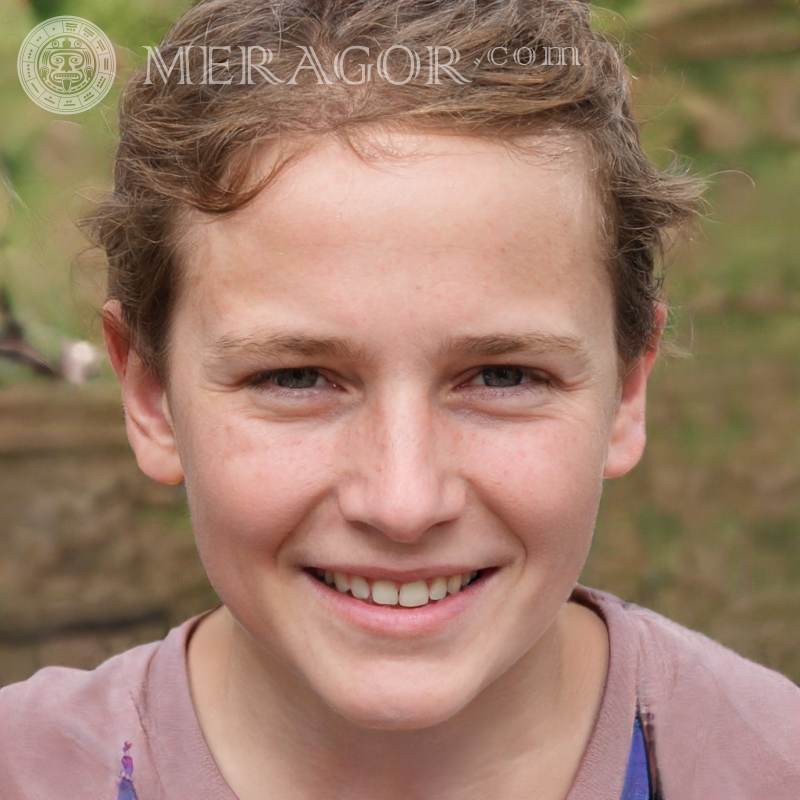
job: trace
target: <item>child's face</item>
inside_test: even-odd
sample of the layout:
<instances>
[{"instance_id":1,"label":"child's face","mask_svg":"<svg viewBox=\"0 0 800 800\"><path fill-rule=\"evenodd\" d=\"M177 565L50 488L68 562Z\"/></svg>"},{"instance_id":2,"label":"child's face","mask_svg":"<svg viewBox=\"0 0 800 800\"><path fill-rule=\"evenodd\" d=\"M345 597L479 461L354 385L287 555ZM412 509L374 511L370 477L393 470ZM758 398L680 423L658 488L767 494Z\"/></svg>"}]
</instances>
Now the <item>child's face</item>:
<instances>
[{"instance_id":1,"label":"child's face","mask_svg":"<svg viewBox=\"0 0 800 800\"><path fill-rule=\"evenodd\" d=\"M598 206L581 147L541 163L517 158L498 145L463 137L396 136L394 145L426 155L372 166L334 142L318 146L251 205L230 216L196 221L186 242L187 274L173 318L169 404L180 463L165 438L137 447L143 467L153 475L185 479L200 554L215 588L269 670L280 677L287 666L314 697L321 698L353 721L381 727L418 727L450 718L522 657L534 658L579 575L590 545L604 475L613 478L635 465L643 445L644 387L652 356L645 357L621 382L614 341L612 292L600 251ZM373 605L321 582L317 569L401 584L478 571L480 577L467 589L419 608Z\"/></svg>"}]
</instances>

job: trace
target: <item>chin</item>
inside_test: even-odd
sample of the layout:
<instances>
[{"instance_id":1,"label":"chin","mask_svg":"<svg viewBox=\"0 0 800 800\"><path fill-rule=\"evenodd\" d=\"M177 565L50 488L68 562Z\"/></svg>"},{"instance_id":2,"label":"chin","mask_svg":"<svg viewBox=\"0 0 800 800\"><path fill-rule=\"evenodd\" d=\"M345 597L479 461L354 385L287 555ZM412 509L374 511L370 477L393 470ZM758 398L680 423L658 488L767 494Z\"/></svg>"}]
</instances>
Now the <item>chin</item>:
<instances>
[{"instance_id":1,"label":"chin","mask_svg":"<svg viewBox=\"0 0 800 800\"><path fill-rule=\"evenodd\" d=\"M373 705L362 700L351 705L336 706L335 710L351 723L364 728L389 731L409 731L429 728L446 722L457 714L463 706L454 706L430 702L420 703L421 698L406 703L398 703L390 707Z\"/></svg>"},{"instance_id":2,"label":"chin","mask_svg":"<svg viewBox=\"0 0 800 800\"><path fill-rule=\"evenodd\" d=\"M378 730L417 730L432 727L446 722L455 716L475 698L479 691L470 692L462 685L459 692L451 676L441 676L437 682L431 682L429 673L427 679L415 680L409 676L397 681L357 681L347 687L336 697L328 696L328 703L343 717L355 725Z\"/></svg>"}]
</instances>

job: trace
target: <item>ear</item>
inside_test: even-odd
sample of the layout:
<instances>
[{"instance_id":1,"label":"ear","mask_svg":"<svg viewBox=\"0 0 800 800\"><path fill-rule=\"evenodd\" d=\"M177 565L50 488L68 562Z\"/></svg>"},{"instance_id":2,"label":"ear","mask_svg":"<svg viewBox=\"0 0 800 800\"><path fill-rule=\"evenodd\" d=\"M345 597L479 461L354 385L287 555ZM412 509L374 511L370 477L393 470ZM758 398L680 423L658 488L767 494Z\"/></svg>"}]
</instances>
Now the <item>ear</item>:
<instances>
[{"instance_id":1,"label":"ear","mask_svg":"<svg viewBox=\"0 0 800 800\"><path fill-rule=\"evenodd\" d=\"M615 414L610 441L605 463L603 477L610 479L620 477L635 467L643 453L646 441L646 396L647 384L657 357L659 346L666 321L666 308L660 303L656 309L656 331L645 353L630 366L623 378L619 403Z\"/></svg>"},{"instance_id":2,"label":"ear","mask_svg":"<svg viewBox=\"0 0 800 800\"><path fill-rule=\"evenodd\" d=\"M121 387L128 438L141 470L156 481L167 484L178 484L184 479L184 475L178 452L165 392L151 371L147 368L131 343L128 329L122 318L121 306L118 301L108 301L103 308L103 327L106 346L111 364Z\"/></svg>"}]
</instances>

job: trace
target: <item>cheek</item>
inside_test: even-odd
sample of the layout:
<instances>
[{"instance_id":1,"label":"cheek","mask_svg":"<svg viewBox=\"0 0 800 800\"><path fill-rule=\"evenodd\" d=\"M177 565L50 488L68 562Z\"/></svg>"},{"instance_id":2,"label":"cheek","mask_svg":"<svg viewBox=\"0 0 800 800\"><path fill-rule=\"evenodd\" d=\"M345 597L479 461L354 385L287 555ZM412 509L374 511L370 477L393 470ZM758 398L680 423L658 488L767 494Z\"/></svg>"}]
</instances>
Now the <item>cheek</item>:
<instances>
[{"instance_id":1,"label":"cheek","mask_svg":"<svg viewBox=\"0 0 800 800\"><path fill-rule=\"evenodd\" d=\"M198 546L203 551L227 549L227 544L234 542L245 550L275 550L301 523L306 514L325 494L334 471L329 443L318 435L301 436L287 430L269 428L259 421L231 419L209 427L208 434L200 438L193 436L187 437L188 446L182 447L181 454L185 469L187 495Z\"/></svg>"},{"instance_id":2,"label":"cheek","mask_svg":"<svg viewBox=\"0 0 800 800\"><path fill-rule=\"evenodd\" d=\"M500 434L496 431L482 437L476 452L481 454L475 461L474 483L483 503L515 533L530 556L554 562L570 561L586 551L591 541L603 484L602 478L605 450L602 432L587 421L544 420Z\"/></svg>"}]
</instances>

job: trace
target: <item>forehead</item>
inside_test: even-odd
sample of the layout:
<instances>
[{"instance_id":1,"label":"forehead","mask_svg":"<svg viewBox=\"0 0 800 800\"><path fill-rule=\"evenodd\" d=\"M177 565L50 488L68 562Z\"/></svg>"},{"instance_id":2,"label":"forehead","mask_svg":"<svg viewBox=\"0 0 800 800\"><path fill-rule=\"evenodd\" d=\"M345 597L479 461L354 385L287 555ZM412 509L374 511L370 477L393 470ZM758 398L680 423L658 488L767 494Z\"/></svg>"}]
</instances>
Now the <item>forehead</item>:
<instances>
[{"instance_id":1,"label":"forehead","mask_svg":"<svg viewBox=\"0 0 800 800\"><path fill-rule=\"evenodd\" d=\"M416 205L417 216L426 217L438 202L440 215L447 214L453 222L475 212L475 203L484 203L480 211L488 224L507 215L508 208L541 216L543 210L587 211L591 217L600 216L592 181L593 169L586 145L578 135L523 137L507 142L480 137L383 132L357 135L350 146L332 137L318 137L305 154L279 169L277 178L254 202L239 211L221 218L196 212L189 215L189 242L203 226L223 218L231 231L245 228L268 207L273 212L287 208L287 201L297 203L290 213L281 214L280 229L287 234L307 223L302 207L318 210L331 199L340 212L348 201L381 199L380 205L372 205L372 215L390 221L392 211L403 210L403 222ZM253 161L253 176L269 174L283 155L295 155L284 147L275 153L267 149Z\"/></svg>"},{"instance_id":2,"label":"forehead","mask_svg":"<svg viewBox=\"0 0 800 800\"><path fill-rule=\"evenodd\" d=\"M228 216L212 218L194 214L184 241L184 281L179 306L188 301L214 307L213 319L235 323L267 298L280 298L285 309L314 309L345 320L347 306L357 299L379 303L417 291L430 303L437 297L441 303L462 304L465 315L474 311L474 300L480 296L483 310L499 314L525 314L526 308L512 309L515 298L561 298L562 311L572 305L575 315L585 314L588 297L600 302L603 328L611 324L610 288L600 249L600 210L585 150L575 138L528 140L523 150L474 137L394 134L359 153L335 140L322 141L287 169L248 206ZM268 171L275 160L266 154L258 168Z\"/></svg>"}]
</instances>

